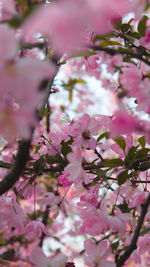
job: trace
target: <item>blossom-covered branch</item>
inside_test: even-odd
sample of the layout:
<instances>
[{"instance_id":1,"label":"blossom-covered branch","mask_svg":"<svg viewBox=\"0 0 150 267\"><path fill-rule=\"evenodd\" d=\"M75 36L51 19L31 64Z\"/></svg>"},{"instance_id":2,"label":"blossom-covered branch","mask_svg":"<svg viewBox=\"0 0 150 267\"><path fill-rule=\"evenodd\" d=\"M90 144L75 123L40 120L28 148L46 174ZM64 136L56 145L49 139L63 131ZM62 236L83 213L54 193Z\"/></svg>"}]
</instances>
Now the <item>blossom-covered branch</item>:
<instances>
[{"instance_id":1,"label":"blossom-covered branch","mask_svg":"<svg viewBox=\"0 0 150 267\"><path fill-rule=\"evenodd\" d=\"M123 266L127 259L128 259L135 249L137 249L137 243L140 233L145 217L148 211L148 208L150 204L150 194L149 194L146 200L141 206L141 212L137 222L137 226L136 227L130 244L126 250L123 255L121 255L119 259L116 260L116 266L119 267Z\"/></svg>"}]
</instances>

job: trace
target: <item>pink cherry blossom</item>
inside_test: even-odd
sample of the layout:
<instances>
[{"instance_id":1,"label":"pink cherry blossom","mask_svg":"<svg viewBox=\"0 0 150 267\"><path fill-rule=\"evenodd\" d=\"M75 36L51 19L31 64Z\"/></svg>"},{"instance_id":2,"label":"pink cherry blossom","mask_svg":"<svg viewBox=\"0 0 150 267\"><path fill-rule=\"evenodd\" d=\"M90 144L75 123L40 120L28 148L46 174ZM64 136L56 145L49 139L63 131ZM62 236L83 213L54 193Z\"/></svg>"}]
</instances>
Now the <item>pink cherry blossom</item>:
<instances>
[{"instance_id":1,"label":"pink cherry blossom","mask_svg":"<svg viewBox=\"0 0 150 267\"><path fill-rule=\"evenodd\" d=\"M37 87L39 86L41 81L47 77L54 75L55 69L53 65L46 62L43 62L34 58L22 58L17 61L18 62L8 61L5 63L0 65L0 71L1 83L3 90L1 94L3 101L0 106L1 113L0 117L1 133L3 137L7 140L12 141L17 134L25 138L28 138L30 134L30 128L36 124L35 114L35 110L38 105L43 98L44 100L44 93L37 92ZM4 127L4 122L6 119L9 123ZM15 100L17 104L17 108L12 104ZM28 88L32 88L29 93ZM27 72L30 68L30 74ZM9 87L11 83L11 88Z\"/></svg>"},{"instance_id":2,"label":"pink cherry blossom","mask_svg":"<svg viewBox=\"0 0 150 267\"><path fill-rule=\"evenodd\" d=\"M137 130L138 128L138 122L136 117L132 115L131 115L124 109L125 110L120 110L115 113L110 126L110 131L111 135L113 138L118 137L123 134L129 134Z\"/></svg>"},{"instance_id":3,"label":"pink cherry blossom","mask_svg":"<svg viewBox=\"0 0 150 267\"><path fill-rule=\"evenodd\" d=\"M59 254L55 256L56 255L49 257L47 257L43 252L41 248L37 247L38 248L34 248L31 253L30 258L34 265L35 263L36 267L63 267L67 260L67 259L63 254Z\"/></svg>"},{"instance_id":4,"label":"pink cherry blossom","mask_svg":"<svg viewBox=\"0 0 150 267\"><path fill-rule=\"evenodd\" d=\"M65 169L65 172L69 174L68 180L70 180L72 182L76 183L80 181L85 176L85 172L82 166L82 153L80 148L78 147L74 147L73 150L73 152L69 153L67 157L70 163L68 165Z\"/></svg>"},{"instance_id":5,"label":"pink cherry blossom","mask_svg":"<svg viewBox=\"0 0 150 267\"><path fill-rule=\"evenodd\" d=\"M26 225L25 230L27 234L28 238L32 239L33 238L40 237L42 234L43 231L47 236L48 232L45 226L42 222L38 221L31 221Z\"/></svg>"},{"instance_id":6,"label":"pink cherry blossom","mask_svg":"<svg viewBox=\"0 0 150 267\"><path fill-rule=\"evenodd\" d=\"M0 16L0 20L6 20L11 18L16 12L15 8L15 4L13 0L1 0L1 5L0 10L1 14Z\"/></svg>"},{"instance_id":7,"label":"pink cherry blossom","mask_svg":"<svg viewBox=\"0 0 150 267\"><path fill-rule=\"evenodd\" d=\"M110 246L107 240L104 240L100 242L100 243L96 245L97 244L93 241L89 239L88 239L84 241L85 252L86 254L84 258L86 264L91 267L95 267L96 266L101 267L106 266L115 267L115 264L112 262L107 260L111 252Z\"/></svg>"},{"instance_id":8,"label":"pink cherry blossom","mask_svg":"<svg viewBox=\"0 0 150 267\"><path fill-rule=\"evenodd\" d=\"M16 37L15 31L12 29L6 24L1 24L0 27L0 39L4 41L0 43L0 60L2 61L6 60L10 60L14 58L14 56L16 56L18 48L18 43Z\"/></svg>"},{"instance_id":9,"label":"pink cherry blossom","mask_svg":"<svg viewBox=\"0 0 150 267\"><path fill-rule=\"evenodd\" d=\"M84 114L80 119L72 123L71 126L72 130L70 134L71 136L75 137L75 142L74 140L73 145L82 146L86 148L95 149L97 144L96 139L92 136L96 136L98 133L99 128L100 130L100 123L95 118L91 118L88 114Z\"/></svg>"},{"instance_id":10,"label":"pink cherry blossom","mask_svg":"<svg viewBox=\"0 0 150 267\"><path fill-rule=\"evenodd\" d=\"M76 49L81 46L82 48L81 41L84 28L83 26L84 24L82 16L84 14L83 12L81 3L78 2L77 4L73 1L65 3L65 0L57 3L51 3L38 9L30 19L25 23L23 27L23 31L26 37L26 39L30 40L34 34L39 33L49 34L52 38L50 41L52 46L56 51L60 53L71 50ZM40 15L40 21L39 18L39 13Z\"/></svg>"},{"instance_id":11,"label":"pink cherry blossom","mask_svg":"<svg viewBox=\"0 0 150 267\"><path fill-rule=\"evenodd\" d=\"M64 186L62 187L67 187L71 185L73 183L67 179L69 178L67 177L71 176L67 173L63 172L63 174L58 177L59 182Z\"/></svg>"}]
</instances>

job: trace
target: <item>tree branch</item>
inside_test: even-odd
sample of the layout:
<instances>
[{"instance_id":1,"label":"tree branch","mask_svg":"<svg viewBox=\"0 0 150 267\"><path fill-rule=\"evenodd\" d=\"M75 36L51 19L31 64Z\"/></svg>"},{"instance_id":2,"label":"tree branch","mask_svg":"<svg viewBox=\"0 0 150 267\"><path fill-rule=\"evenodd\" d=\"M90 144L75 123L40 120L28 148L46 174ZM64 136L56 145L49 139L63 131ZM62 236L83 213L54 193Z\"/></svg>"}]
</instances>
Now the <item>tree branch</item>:
<instances>
[{"instance_id":1,"label":"tree branch","mask_svg":"<svg viewBox=\"0 0 150 267\"><path fill-rule=\"evenodd\" d=\"M46 207L45 213L44 211L42 223L46 226L48 222L48 219L50 207L48 204ZM42 247L45 236L46 236L44 232L43 231L40 239L39 246Z\"/></svg>"},{"instance_id":2,"label":"tree branch","mask_svg":"<svg viewBox=\"0 0 150 267\"><path fill-rule=\"evenodd\" d=\"M25 169L25 166L29 157L29 153L30 149L31 139L27 141L21 141L19 145L18 152L14 163L12 167L8 173L5 177L0 183L0 195L4 194L6 192L10 189L11 189Z\"/></svg>"},{"instance_id":3,"label":"tree branch","mask_svg":"<svg viewBox=\"0 0 150 267\"><path fill-rule=\"evenodd\" d=\"M148 59L143 58L143 56L136 53L132 51L127 50L123 49L125 50L118 50L111 48L99 46L92 46L91 48L97 51L101 51L106 53L112 56L119 54L131 56L134 58L138 59L142 61L148 65L150 66L150 61L146 60Z\"/></svg>"},{"instance_id":4,"label":"tree branch","mask_svg":"<svg viewBox=\"0 0 150 267\"><path fill-rule=\"evenodd\" d=\"M141 205L142 207L141 213L138 219L137 225L133 236L130 244L125 252L120 258L116 260L116 267L120 267L123 266L126 261L137 247L137 243L140 233L141 228L144 221L145 216L148 210L148 208L150 204L150 192L144 204Z\"/></svg>"}]
</instances>

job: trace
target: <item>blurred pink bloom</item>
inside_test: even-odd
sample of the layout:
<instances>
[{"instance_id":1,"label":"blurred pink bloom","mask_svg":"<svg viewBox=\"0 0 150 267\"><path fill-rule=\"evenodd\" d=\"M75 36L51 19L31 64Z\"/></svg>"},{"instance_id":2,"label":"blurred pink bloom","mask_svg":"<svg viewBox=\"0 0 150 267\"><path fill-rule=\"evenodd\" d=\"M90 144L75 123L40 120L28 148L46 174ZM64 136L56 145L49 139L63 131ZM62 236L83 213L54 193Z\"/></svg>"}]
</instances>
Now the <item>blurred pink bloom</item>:
<instances>
[{"instance_id":1,"label":"blurred pink bloom","mask_svg":"<svg viewBox=\"0 0 150 267\"><path fill-rule=\"evenodd\" d=\"M35 115L35 111L37 107L43 100L44 96L44 92L37 91L40 84L44 79L51 77L55 74L56 70L53 64L51 63L41 61L35 58L16 58L17 53L18 49L18 44L15 31L5 25L0 25L0 37L4 41L0 43L0 57L1 61L0 66L0 73L1 87L0 91L1 95L0 112L0 127L1 131L0 134L8 141L13 141L16 136L19 135L24 138L28 138L30 134L31 127L35 126L36 122Z\"/></svg>"},{"instance_id":2,"label":"blurred pink bloom","mask_svg":"<svg viewBox=\"0 0 150 267\"><path fill-rule=\"evenodd\" d=\"M1 0L0 13L1 13L0 16L0 20L5 20L9 19L13 16L16 11L15 9L15 5L14 0ZM3 42L6 44L8 43Z\"/></svg>"},{"instance_id":3,"label":"blurred pink bloom","mask_svg":"<svg viewBox=\"0 0 150 267\"><path fill-rule=\"evenodd\" d=\"M111 137L113 138L118 137L123 134L129 134L137 130L138 128L138 122L136 117L131 115L124 109L121 109L115 113L114 116L114 120L113 118L111 122L110 129Z\"/></svg>"},{"instance_id":4,"label":"blurred pink bloom","mask_svg":"<svg viewBox=\"0 0 150 267\"><path fill-rule=\"evenodd\" d=\"M58 254L55 256L56 255L49 257L47 257L43 252L41 248L37 247L38 248L34 248L31 253L30 258L34 265L35 263L36 267L63 267L67 261L66 255L65 257L63 254Z\"/></svg>"},{"instance_id":5,"label":"blurred pink bloom","mask_svg":"<svg viewBox=\"0 0 150 267\"><path fill-rule=\"evenodd\" d=\"M41 236L43 231L47 236L48 232L45 226L42 222L38 221L32 221L28 223L25 228L25 231L29 239L30 238L36 238Z\"/></svg>"},{"instance_id":6,"label":"blurred pink bloom","mask_svg":"<svg viewBox=\"0 0 150 267\"><path fill-rule=\"evenodd\" d=\"M0 43L0 61L9 60L13 59L13 57L17 55L18 45L18 43L15 35L15 31L6 24L1 24L0 27L0 38L2 41Z\"/></svg>"},{"instance_id":7,"label":"blurred pink bloom","mask_svg":"<svg viewBox=\"0 0 150 267\"><path fill-rule=\"evenodd\" d=\"M101 267L115 267L115 263L112 262L107 260L109 256L111 253L111 249L109 244L107 240L104 240L100 242L100 243L96 245L96 243L90 239L86 239L84 243L85 251L86 254L84 258L86 264L91 267L96 267L94 266Z\"/></svg>"},{"instance_id":8,"label":"blurred pink bloom","mask_svg":"<svg viewBox=\"0 0 150 267\"><path fill-rule=\"evenodd\" d=\"M82 37L83 31L83 27L84 23L82 17L83 11L81 7L79 1L78 4L73 1L60 1L62 2L51 3L38 9L27 22L23 25L23 31L27 40L31 40L36 33L41 33L48 34L51 38L50 43L56 51L60 53L70 51L68 50L76 49L81 46Z\"/></svg>"}]
</instances>

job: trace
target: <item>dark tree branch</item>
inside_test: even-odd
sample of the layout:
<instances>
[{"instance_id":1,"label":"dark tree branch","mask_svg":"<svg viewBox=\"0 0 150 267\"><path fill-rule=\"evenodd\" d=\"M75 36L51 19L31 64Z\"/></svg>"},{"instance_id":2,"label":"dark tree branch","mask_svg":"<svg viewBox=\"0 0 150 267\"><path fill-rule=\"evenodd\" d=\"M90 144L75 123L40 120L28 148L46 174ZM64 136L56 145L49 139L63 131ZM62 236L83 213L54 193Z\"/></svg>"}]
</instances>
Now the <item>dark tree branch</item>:
<instances>
[{"instance_id":1,"label":"dark tree branch","mask_svg":"<svg viewBox=\"0 0 150 267\"><path fill-rule=\"evenodd\" d=\"M18 152L14 163L12 167L8 173L5 177L0 183L0 195L4 194L6 192L13 187L13 186L19 178L25 169L26 164L29 157L29 153L30 149L31 139L27 141L21 141L19 145Z\"/></svg>"},{"instance_id":2,"label":"dark tree branch","mask_svg":"<svg viewBox=\"0 0 150 267\"><path fill-rule=\"evenodd\" d=\"M143 55L141 55L132 51L126 50L127 49L122 50L118 50L111 48L99 46L92 46L91 48L95 50L96 51L101 51L106 53L112 56L114 56L118 54L126 55L131 56L133 57L131 58L135 58L138 59L142 61L148 65L150 66L150 61L144 58Z\"/></svg>"},{"instance_id":3,"label":"dark tree branch","mask_svg":"<svg viewBox=\"0 0 150 267\"><path fill-rule=\"evenodd\" d=\"M145 216L148 210L148 208L150 204L150 192L144 204L141 205L142 208L141 213L138 219L137 225L134 233L130 244L125 252L120 258L116 260L116 267L120 267L123 266L126 261L137 247L137 243L140 233L141 228L144 221Z\"/></svg>"},{"instance_id":4,"label":"dark tree branch","mask_svg":"<svg viewBox=\"0 0 150 267\"><path fill-rule=\"evenodd\" d=\"M44 211L42 223L46 226L48 222L48 219L50 207L48 204L46 207L45 213ZM43 231L40 239L39 246L42 247L45 236L46 236L44 232Z\"/></svg>"}]
</instances>

